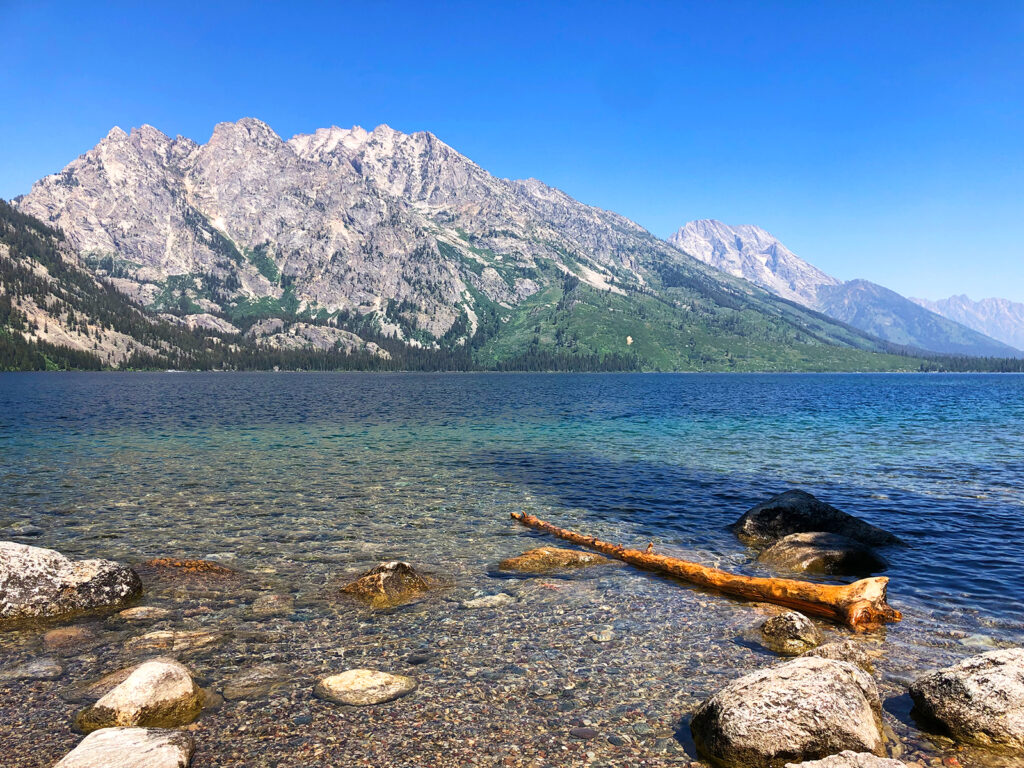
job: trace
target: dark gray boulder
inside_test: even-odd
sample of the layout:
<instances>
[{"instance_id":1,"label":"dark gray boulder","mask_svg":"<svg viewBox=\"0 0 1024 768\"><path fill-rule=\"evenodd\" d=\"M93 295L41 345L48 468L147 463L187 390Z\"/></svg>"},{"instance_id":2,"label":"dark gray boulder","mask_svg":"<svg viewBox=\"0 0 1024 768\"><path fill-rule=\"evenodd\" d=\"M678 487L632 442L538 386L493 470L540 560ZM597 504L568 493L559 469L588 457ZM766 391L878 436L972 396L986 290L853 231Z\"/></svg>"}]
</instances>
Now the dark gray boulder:
<instances>
[{"instance_id":1,"label":"dark gray boulder","mask_svg":"<svg viewBox=\"0 0 1024 768\"><path fill-rule=\"evenodd\" d=\"M53 550L4 541L0 543L0 621L41 617L56 617L98 608L122 605L141 594L142 584L138 574L127 566L113 561L96 559L73 561Z\"/></svg>"},{"instance_id":2,"label":"dark gray boulder","mask_svg":"<svg viewBox=\"0 0 1024 768\"><path fill-rule=\"evenodd\" d=\"M847 750L884 755L880 700L873 678L859 667L845 662L812 657L803 657L740 677L698 706L691 722L691 733L700 752L714 763L725 768L781 768L785 763L823 758Z\"/></svg>"},{"instance_id":3,"label":"dark gray boulder","mask_svg":"<svg viewBox=\"0 0 1024 768\"><path fill-rule=\"evenodd\" d=\"M816 531L790 534L780 539L759 554L758 561L779 570L836 575L867 575L885 570L887 562L866 545L859 541L839 534Z\"/></svg>"},{"instance_id":4,"label":"dark gray boulder","mask_svg":"<svg viewBox=\"0 0 1024 768\"><path fill-rule=\"evenodd\" d=\"M804 491L790 489L749 510L731 527L737 536L750 546L767 546L790 534L808 532L826 532L838 534L871 545L886 545L903 543L895 535L839 510Z\"/></svg>"},{"instance_id":5,"label":"dark gray boulder","mask_svg":"<svg viewBox=\"0 0 1024 768\"><path fill-rule=\"evenodd\" d=\"M1004 749L1024 755L1024 648L1011 648L983 653L919 678L910 686L910 693L915 705L915 713L923 720L940 725L957 740L987 747Z\"/></svg>"},{"instance_id":6,"label":"dark gray boulder","mask_svg":"<svg viewBox=\"0 0 1024 768\"><path fill-rule=\"evenodd\" d=\"M767 619L760 627L761 643L773 651L784 655L797 656L824 643L824 636L818 627L807 617L799 612L791 611Z\"/></svg>"}]
</instances>

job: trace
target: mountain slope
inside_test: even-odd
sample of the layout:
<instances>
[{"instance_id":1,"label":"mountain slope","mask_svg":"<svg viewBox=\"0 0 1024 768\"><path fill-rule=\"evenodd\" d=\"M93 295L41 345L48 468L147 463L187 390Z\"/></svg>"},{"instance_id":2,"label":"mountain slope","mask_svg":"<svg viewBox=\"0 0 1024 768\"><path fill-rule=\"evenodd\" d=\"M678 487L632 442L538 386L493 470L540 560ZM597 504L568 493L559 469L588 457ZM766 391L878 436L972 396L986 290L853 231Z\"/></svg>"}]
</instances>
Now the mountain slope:
<instances>
[{"instance_id":1,"label":"mountain slope","mask_svg":"<svg viewBox=\"0 0 1024 768\"><path fill-rule=\"evenodd\" d=\"M909 365L904 359L871 356L889 349L876 339L707 266L615 213L584 205L537 180L497 179L429 133L402 134L383 125L373 130L329 128L283 140L262 122L250 118L218 125L206 145L167 136L147 125L127 133L115 128L98 145L56 174L41 179L16 205L60 230L95 275L162 316L239 333L264 346L282 347L266 337L284 332L294 339L321 340L323 327L355 334L365 352L371 343L395 357L402 349L447 350L474 365L536 367L553 360L560 366L604 367L612 357L622 366L690 370L813 368L875 369Z\"/></svg>"},{"instance_id":2,"label":"mountain slope","mask_svg":"<svg viewBox=\"0 0 1024 768\"><path fill-rule=\"evenodd\" d=\"M1024 304L999 298L990 298L974 301L963 295L958 295L937 301L931 301L915 298L910 300L931 311L1019 349L1024 349Z\"/></svg>"},{"instance_id":3,"label":"mountain slope","mask_svg":"<svg viewBox=\"0 0 1024 768\"><path fill-rule=\"evenodd\" d=\"M1020 350L934 312L882 286L863 280L841 282L800 259L766 231L752 226L732 227L717 221L701 220L688 223L669 238L669 242L706 263L729 274L749 280L780 296L790 299L894 344L945 354L1005 357L1022 355Z\"/></svg>"}]
</instances>

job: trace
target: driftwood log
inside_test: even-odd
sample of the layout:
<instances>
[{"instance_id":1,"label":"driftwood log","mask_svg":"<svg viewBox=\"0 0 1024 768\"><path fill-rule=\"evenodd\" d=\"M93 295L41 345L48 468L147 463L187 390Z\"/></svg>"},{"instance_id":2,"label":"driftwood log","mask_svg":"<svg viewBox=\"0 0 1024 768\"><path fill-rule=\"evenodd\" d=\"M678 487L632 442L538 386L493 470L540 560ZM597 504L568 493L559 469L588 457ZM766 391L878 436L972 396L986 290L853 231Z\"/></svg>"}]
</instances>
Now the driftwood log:
<instances>
[{"instance_id":1,"label":"driftwood log","mask_svg":"<svg viewBox=\"0 0 1024 768\"><path fill-rule=\"evenodd\" d=\"M631 549L557 527L526 513L511 513L512 518L527 526L645 569L660 572L696 585L748 600L773 603L842 623L859 632L874 630L889 622L901 621L901 613L888 605L886 599L888 577L866 578L848 585L826 585L790 579L743 576L652 552Z\"/></svg>"}]
</instances>

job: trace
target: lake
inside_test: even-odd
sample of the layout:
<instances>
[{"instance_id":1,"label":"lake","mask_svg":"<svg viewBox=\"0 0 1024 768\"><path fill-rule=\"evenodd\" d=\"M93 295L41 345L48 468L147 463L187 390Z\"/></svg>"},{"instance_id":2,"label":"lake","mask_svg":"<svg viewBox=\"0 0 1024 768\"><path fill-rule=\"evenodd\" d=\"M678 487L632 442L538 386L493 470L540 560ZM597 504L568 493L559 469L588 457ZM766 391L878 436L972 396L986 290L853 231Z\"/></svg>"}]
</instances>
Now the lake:
<instances>
[{"instance_id":1,"label":"lake","mask_svg":"<svg viewBox=\"0 0 1024 768\"><path fill-rule=\"evenodd\" d=\"M980 651L1024 643L1024 377L1007 375L389 374L102 374L0 374L0 537L53 548L75 557L105 557L137 564L159 556L211 558L247 575L233 587L148 582L144 604L168 608L172 617L142 628L112 616L82 619L96 637L91 647L64 659L66 673L56 681L22 682L0 702L0 740L18 746L10 766L48 766L79 740L71 729L75 686L131 661L124 642L152 629L206 629L224 633L218 642L178 654L214 692L257 663L274 667L274 683L258 696L224 701L198 720L196 765L676 765L696 759L686 733L686 714L736 675L777 660L749 638L763 616L756 608L615 564L557 577L513 577L496 569L499 560L553 540L514 524L508 513L524 510L563 527L741 572L768 575L726 527L751 506L789 488L800 488L900 536L909 546L887 549L890 603L904 612L904 621L858 641L874 652L889 723L910 760L955 754L964 765L1000 765L998 758L927 739L909 716L904 686L921 672ZM445 588L397 611L373 612L338 597L336 586L383 560L405 559L444 582ZM350 710L313 699L315 676L367 665L415 676L421 684L413 695L382 707ZM0 652L10 665L40 656L38 627L0 633ZM252 600L272 592L292 595L296 608L286 615L254 617ZM501 591L515 598L505 606L467 611L465 600ZM586 741L567 734L582 724L602 735ZM27 523L43 532L23 539L9 534ZM589 637L607 627L615 640L596 644Z\"/></svg>"}]
</instances>

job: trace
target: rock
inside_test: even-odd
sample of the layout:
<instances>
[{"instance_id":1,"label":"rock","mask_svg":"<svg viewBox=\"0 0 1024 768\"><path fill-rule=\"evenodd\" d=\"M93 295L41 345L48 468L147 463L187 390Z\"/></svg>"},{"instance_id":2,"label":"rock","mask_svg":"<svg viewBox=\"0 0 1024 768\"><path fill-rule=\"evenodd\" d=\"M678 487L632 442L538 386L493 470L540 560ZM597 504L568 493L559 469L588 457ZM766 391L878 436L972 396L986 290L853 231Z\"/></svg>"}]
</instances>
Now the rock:
<instances>
[{"instance_id":1,"label":"rock","mask_svg":"<svg viewBox=\"0 0 1024 768\"><path fill-rule=\"evenodd\" d=\"M137 573L127 566L111 561L98 559L73 561L56 551L10 542L0 542L0 620L62 616L99 608L121 605L142 593L142 583Z\"/></svg>"},{"instance_id":2,"label":"rock","mask_svg":"<svg viewBox=\"0 0 1024 768\"><path fill-rule=\"evenodd\" d=\"M252 611L255 616L263 618L272 616L289 614L294 611L295 603L294 599L291 595L274 594L269 595L264 595L258 598L253 602Z\"/></svg>"},{"instance_id":3,"label":"rock","mask_svg":"<svg viewBox=\"0 0 1024 768\"><path fill-rule=\"evenodd\" d=\"M150 606L138 606L121 611L117 614L119 618L131 621L139 621L158 620L171 616L172 612L168 609Z\"/></svg>"},{"instance_id":4,"label":"rock","mask_svg":"<svg viewBox=\"0 0 1024 768\"><path fill-rule=\"evenodd\" d=\"M75 655L78 651L83 651L97 644L100 640L93 631L84 626L72 626L54 629L45 633L43 637L43 646L46 651L65 656Z\"/></svg>"},{"instance_id":5,"label":"rock","mask_svg":"<svg viewBox=\"0 0 1024 768\"><path fill-rule=\"evenodd\" d=\"M691 730L696 744L704 755L726 768L776 768L786 761L819 759L846 750L884 755L881 721L881 704L874 681L867 673L850 663L806 656L751 673L734 681L699 705L692 719Z\"/></svg>"},{"instance_id":6,"label":"rock","mask_svg":"<svg viewBox=\"0 0 1024 768\"><path fill-rule=\"evenodd\" d=\"M354 669L320 679L314 689L314 695L325 700L356 706L364 706L382 703L407 695L418 686L414 678L367 669Z\"/></svg>"},{"instance_id":7,"label":"rock","mask_svg":"<svg viewBox=\"0 0 1024 768\"><path fill-rule=\"evenodd\" d=\"M159 658L138 665L126 679L104 695L93 705L82 710L75 719L77 727L87 733L98 729L116 726L176 727L192 722L202 710L203 695L185 666L171 659Z\"/></svg>"},{"instance_id":8,"label":"rock","mask_svg":"<svg viewBox=\"0 0 1024 768\"><path fill-rule=\"evenodd\" d=\"M888 564L869 547L858 541L838 534L822 532L792 533L780 539L758 556L758 561L781 570L825 574L866 575L884 570Z\"/></svg>"},{"instance_id":9,"label":"rock","mask_svg":"<svg viewBox=\"0 0 1024 768\"><path fill-rule=\"evenodd\" d=\"M147 728L119 727L101 729L86 736L75 749L56 764L53 768L188 768L194 749L194 743L191 734L181 731Z\"/></svg>"},{"instance_id":10,"label":"rock","mask_svg":"<svg viewBox=\"0 0 1024 768\"><path fill-rule=\"evenodd\" d=\"M838 534L869 545L885 545L902 543L895 535L839 510L801 490L790 490L776 496L748 510L731 528L744 543L753 546L767 546L793 533L812 532L826 532Z\"/></svg>"},{"instance_id":11,"label":"rock","mask_svg":"<svg viewBox=\"0 0 1024 768\"><path fill-rule=\"evenodd\" d=\"M1024 648L1012 648L983 653L919 678L910 686L910 693L915 705L915 713L945 728L956 740L988 747L999 747L1024 755Z\"/></svg>"},{"instance_id":12,"label":"rock","mask_svg":"<svg viewBox=\"0 0 1024 768\"><path fill-rule=\"evenodd\" d=\"M810 656L853 663L871 674L874 670L871 657L861 645L850 640L839 641L826 643L803 653L802 656Z\"/></svg>"},{"instance_id":13,"label":"rock","mask_svg":"<svg viewBox=\"0 0 1024 768\"><path fill-rule=\"evenodd\" d=\"M595 729L588 727L574 727L569 730L569 734L572 738L582 740L591 740L599 737L600 733Z\"/></svg>"},{"instance_id":14,"label":"rock","mask_svg":"<svg viewBox=\"0 0 1024 768\"><path fill-rule=\"evenodd\" d=\"M54 659L46 658L38 658L17 666L0 671L0 682L28 679L51 680L59 678L64 672L63 666Z\"/></svg>"},{"instance_id":15,"label":"rock","mask_svg":"<svg viewBox=\"0 0 1024 768\"><path fill-rule=\"evenodd\" d=\"M496 593L498 594L484 596L477 598L464 601L461 606L468 609L493 608L515 602L515 598L506 593Z\"/></svg>"},{"instance_id":16,"label":"rock","mask_svg":"<svg viewBox=\"0 0 1024 768\"><path fill-rule=\"evenodd\" d=\"M590 640L593 642L602 644L611 642L614 638L614 634L612 630L608 629L603 629L590 635Z\"/></svg>"},{"instance_id":17,"label":"rock","mask_svg":"<svg viewBox=\"0 0 1024 768\"><path fill-rule=\"evenodd\" d=\"M379 565L364 574L354 581L341 588L341 592L351 595L370 603L375 608L393 607L409 601L430 589L429 583L409 563L398 561L391 561Z\"/></svg>"},{"instance_id":18,"label":"rock","mask_svg":"<svg viewBox=\"0 0 1024 768\"><path fill-rule=\"evenodd\" d=\"M143 563L141 568L162 571L171 571L191 575L203 575L215 577L229 577L237 575L237 571L213 561L198 559L184 559L165 557L152 559Z\"/></svg>"},{"instance_id":19,"label":"rock","mask_svg":"<svg viewBox=\"0 0 1024 768\"><path fill-rule=\"evenodd\" d=\"M526 551L518 556L503 560L499 565L499 569L532 573L543 573L548 571L592 566L611 562L608 558L592 553L580 550L561 548L541 547Z\"/></svg>"},{"instance_id":20,"label":"rock","mask_svg":"<svg viewBox=\"0 0 1024 768\"><path fill-rule=\"evenodd\" d=\"M23 523L10 526L5 532L9 535L24 538L34 538L40 536L44 533L44 529L38 526Z\"/></svg>"},{"instance_id":21,"label":"rock","mask_svg":"<svg viewBox=\"0 0 1024 768\"><path fill-rule=\"evenodd\" d=\"M154 651L165 651L178 652L206 646L221 641L225 638L225 634L217 631L199 630L190 631L176 630L158 630L141 636L129 639L124 646L125 651L130 653Z\"/></svg>"},{"instance_id":22,"label":"rock","mask_svg":"<svg viewBox=\"0 0 1024 768\"><path fill-rule=\"evenodd\" d=\"M797 763L787 763L785 768L908 768L902 761L880 757L870 753L858 753L848 750L840 753L818 760L814 760Z\"/></svg>"},{"instance_id":23,"label":"rock","mask_svg":"<svg viewBox=\"0 0 1024 768\"><path fill-rule=\"evenodd\" d=\"M251 700L265 697L277 686L289 678L289 671L284 665L272 664L264 664L242 671L228 678L223 685L222 693L225 700Z\"/></svg>"},{"instance_id":24,"label":"rock","mask_svg":"<svg viewBox=\"0 0 1024 768\"><path fill-rule=\"evenodd\" d=\"M760 630L762 643L771 650L777 653L794 656L799 655L822 644L825 638L816 625L800 612L790 611L770 618L761 625Z\"/></svg>"}]
</instances>

